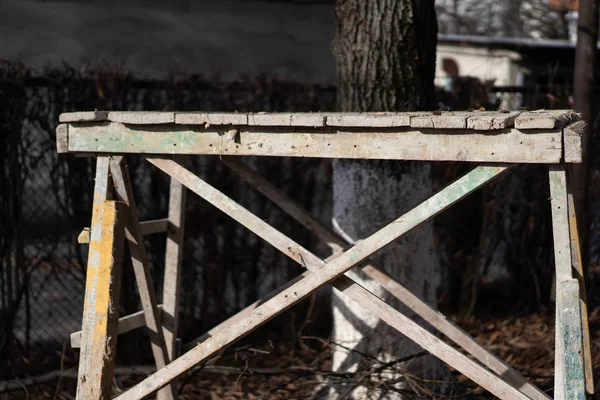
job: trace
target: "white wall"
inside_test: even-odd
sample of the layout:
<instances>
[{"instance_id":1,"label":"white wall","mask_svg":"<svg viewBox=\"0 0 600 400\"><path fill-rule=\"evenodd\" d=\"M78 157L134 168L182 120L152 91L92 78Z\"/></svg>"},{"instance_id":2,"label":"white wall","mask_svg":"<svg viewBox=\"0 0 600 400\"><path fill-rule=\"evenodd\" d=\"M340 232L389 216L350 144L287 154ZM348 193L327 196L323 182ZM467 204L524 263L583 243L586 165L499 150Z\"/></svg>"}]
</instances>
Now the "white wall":
<instances>
[{"instance_id":1,"label":"white wall","mask_svg":"<svg viewBox=\"0 0 600 400\"><path fill-rule=\"evenodd\" d=\"M126 69L144 77L162 77L173 67L189 72L198 72L211 75L220 73L227 80L243 74L267 73L282 78L318 82L332 82L334 78L334 60L329 49L334 28L333 4L297 4L254 1L208 0L191 3L191 12L182 12L153 8L115 6L119 1L108 1L106 6L76 2L17 0L0 0L0 59L19 60L36 68L41 68L48 63L58 64L64 61L75 66L90 62L123 60Z\"/></svg>"},{"instance_id":2,"label":"white wall","mask_svg":"<svg viewBox=\"0 0 600 400\"><path fill-rule=\"evenodd\" d=\"M479 48L450 44L439 43L437 48L436 85L442 86L444 79L447 75L442 66L442 60L445 58L451 58L456 62L459 68L459 75L475 77L485 81L493 81L495 85L517 85L518 74L521 69L516 63L520 60L520 55L516 52L505 50L490 50L483 48Z\"/></svg>"}]
</instances>

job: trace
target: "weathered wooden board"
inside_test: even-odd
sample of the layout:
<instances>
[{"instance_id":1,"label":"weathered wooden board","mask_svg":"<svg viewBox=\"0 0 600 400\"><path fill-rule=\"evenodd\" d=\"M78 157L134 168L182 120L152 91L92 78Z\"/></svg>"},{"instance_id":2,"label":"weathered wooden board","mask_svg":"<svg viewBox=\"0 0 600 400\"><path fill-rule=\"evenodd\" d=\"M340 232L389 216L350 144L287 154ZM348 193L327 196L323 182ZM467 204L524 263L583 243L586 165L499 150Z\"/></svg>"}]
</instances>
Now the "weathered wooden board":
<instances>
[{"instance_id":1,"label":"weathered wooden board","mask_svg":"<svg viewBox=\"0 0 600 400\"><path fill-rule=\"evenodd\" d=\"M569 204L569 228L571 239L571 263L575 272L575 277L579 283L579 300L581 312L581 324L583 347L583 364L585 375L585 389L587 393L591 395L595 393L594 370L592 356L592 351L590 337L590 327L588 319L587 294L585 286L585 274L583 270L583 264L581 260L581 243L579 240L579 230L577 224L577 213L575 209L575 202L573 198L572 187L570 183L567 189L567 201ZM567 179L568 183L571 181Z\"/></svg>"},{"instance_id":2,"label":"weathered wooden board","mask_svg":"<svg viewBox=\"0 0 600 400\"><path fill-rule=\"evenodd\" d=\"M360 127L364 128L373 127L409 127L411 118L416 115L414 112L399 113L393 112L382 112L380 113L339 113L327 114L326 119L327 126L338 127Z\"/></svg>"},{"instance_id":3,"label":"weathered wooden board","mask_svg":"<svg viewBox=\"0 0 600 400\"><path fill-rule=\"evenodd\" d=\"M556 339L562 341L561 345L556 347L564 352L560 356L557 367L561 369L561 374L555 374L557 379L562 375L562 387L564 392L562 396L556 393L555 398L562 398L566 400L586 400L584 364L583 366L583 359L582 330L579 292L579 285L577 279L570 279L563 281L557 281L556 307L557 311L557 325L560 325L560 336Z\"/></svg>"},{"instance_id":4,"label":"weathered wooden board","mask_svg":"<svg viewBox=\"0 0 600 400\"><path fill-rule=\"evenodd\" d=\"M84 127L70 124L68 144L70 152L111 153L173 154L245 155L339 158L415 160L436 161L467 161L521 163L560 163L562 156L562 130L558 129L534 134L525 134L515 129L500 130L493 134L464 130L447 134L443 131L402 130L390 132L366 132L350 130L320 131L324 133L291 131L282 133L282 129L248 128L237 133L235 140L227 140L222 130L199 128L195 130L169 125L159 130L134 129L123 124L111 123L103 125Z\"/></svg>"},{"instance_id":5,"label":"weathered wooden board","mask_svg":"<svg viewBox=\"0 0 600 400\"><path fill-rule=\"evenodd\" d=\"M485 111L481 112L475 112L467 119L467 128L475 130L496 130L510 128L514 126L514 120L522 113L518 111L503 113L505 112L490 112Z\"/></svg>"},{"instance_id":6,"label":"weathered wooden board","mask_svg":"<svg viewBox=\"0 0 600 400\"><path fill-rule=\"evenodd\" d=\"M369 260L369 264L361 267L362 272L378 284L431 325L445 335L493 372L502 377L514 387L533 399L549 399L548 395L532 384L518 372L474 340L470 335L420 299ZM223 160L223 162L246 181L292 217L328 244L332 250L336 253L355 243L347 241L315 219L298 204L284 194L255 171L241 162L230 157ZM295 243L291 239L288 247L296 247ZM254 231L253 227L246 225L248 229Z\"/></svg>"},{"instance_id":7,"label":"weathered wooden board","mask_svg":"<svg viewBox=\"0 0 600 400\"><path fill-rule=\"evenodd\" d=\"M245 113L217 113L195 112L176 112L175 119L176 124L193 125L242 125L240 126L248 125L248 115Z\"/></svg>"},{"instance_id":8,"label":"weathered wooden board","mask_svg":"<svg viewBox=\"0 0 600 400\"><path fill-rule=\"evenodd\" d=\"M63 113L59 115L59 123L76 122L89 122L108 121L108 111L81 111L79 112Z\"/></svg>"},{"instance_id":9,"label":"weathered wooden board","mask_svg":"<svg viewBox=\"0 0 600 400\"><path fill-rule=\"evenodd\" d=\"M581 243L579 237L576 208L575 203L573 198L572 187L568 187L567 194L567 198L569 209L569 223L571 246L572 265L577 279L579 283L581 319L582 327L583 355L586 391L589 395L593 395L595 391L595 382L593 376L593 361L592 356L588 316L587 297L585 278L581 254ZM567 179L568 184L571 181Z\"/></svg>"},{"instance_id":10,"label":"weathered wooden board","mask_svg":"<svg viewBox=\"0 0 600 400\"><path fill-rule=\"evenodd\" d=\"M118 326L116 332L116 336L145 326L145 322L144 311L142 310L117 319L118 321ZM77 331L70 334L71 348L79 348L81 345L81 337L82 331ZM157 307L162 311L162 304L159 304Z\"/></svg>"},{"instance_id":11,"label":"weathered wooden board","mask_svg":"<svg viewBox=\"0 0 600 400\"><path fill-rule=\"evenodd\" d=\"M410 126L413 128L448 129L467 129L467 121L474 113L454 112L443 112L439 114L434 114L430 113L412 117L410 121Z\"/></svg>"},{"instance_id":12,"label":"weathered wooden board","mask_svg":"<svg viewBox=\"0 0 600 400\"><path fill-rule=\"evenodd\" d=\"M325 117L323 114L315 113L259 113L255 114L248 114L248 125L253 126L274 126L321 127L325 126Z\"/></svg>"},{"instance_id":13,"label":"weathered wooden board","mask_svg":"<svg viewBox=\"0 0 600 400\"><path fill-rule=\"evenodd\" d=\"M571 246L569 230L569 223L566 173L564 165L549 166L549 176L551 200L551 206L553 233L555 262L556 282L572 279L572 263Z\"/></svg>"},{"instance_id":14,"label":"weathered wooden board","mask_svg":"<svg viewBox=\"0 0 600 400\"><path fill-rule=\"evenodd\" d=\"M142 235L147 235L155 233L167 232L169 222L167 218L162 219L152 220L140 222L140 228ZM81 244L89 243L90 237L90 228L87 227L82 230L78 236L78 243Z\"/></svg>"},{"instance_id":15,"label":"weathered wooden board","mask_svg":"<svg viewBox=\"0 0 600 400\"><path fill-rule=\"evenodd\" d=\"M108 121L130 124L169 124L175 122L175 112L155 112L147 111L141 112L119 111L110 111L108 114Z\"/></svg>"},{"instance_id":16,"label":"weathered wooden board","mask_svg":"<svg viewBox=\"0 0 600 400\"><path fill-rule=\"evenodd\" d=\"M185 187L181 183L176 180L171 178L170 184L168 214L169 228L166 241L164 277L163 282L163 303L164 307L161 322L166 345L170 362L176 357L176 347L178 330L181 277L181 267L183 252L186 200L187 192ZM186 156L180 156L178 161L185 164L186 160Z\"/></svg>"},{"instance_id":17,"label":"weathered wooden board","mask_svg":"<svg viewBox=\"0 0 600 400\"><path fill-rule=\"evenodd\" d=\"M128 210L124 203L109 200L95 206L98 212L94 212L93 217L94 231L98 233L90 243L89 258L86 275L86 286L83 319L83 329L78 377L77 398L95 400L102 400L110 398L112 390L112 383L115 358L118 309L114 304L119 304L122 259L124 243L124 222Z\"/></svg>"},{"instance_id":18,"label":"weathered wooden board","mask_svg":"<svg viewBox=\"0 0 600 400\"><path fill-rule=\"evenodd\" d=\"M252 314L219 332L197 347L171 363L169 367L157 372L123 394L117 399L139 399L152 393L194 365L218 351L224 346L240 338L294 304L319 287L341 275L352 266L358 263L405 232L446 208L504 170L506 167L481 167L459 180L395 221L353 247L332 261L288 286L282 291L256 308ZM452 364L457 369L501 398L527 399L523 394L429 333L360 286L350 281L345 277L341 277L337 286L340 290L356 299L357 303L372 312L441 359ZM204 182L170 160L148 159L155 165L180 181L191 190L204 197L218 207L225 207L229 215L236 219L237 212L228 205L231 201L220 196L212 189L207 192ZM239 218L252 220L257 217L243 213ZM261 219L256 219L254 223L261 224ZM312 260L307 260L306 266L310 265ZM272 228L268 235L274 235ZM279 249L287 253L287 249Z\"/></svg>"},{"instance_id":19,"label":"weathered wooden board","mask_svg":"<svg viewBox=\"0 0 600 400\"><path fill-rule=\"evenodd\" d=\"M549 129L560 128L570 123L581 119L580 115L572 110L541 110L539 111L522 112L515 120L515 128L520 129Z\"/></svg>"},{"instance_id":20,"label":"weathered wooden board","mask_svg":"<svg viewBox=\"0 0 600 400\"><path fill-rule=\"evenodd\" d=\"M469 111L463 112L389 112L351 113L237 113L211 112L160 112L130 111L94 111L67 113L61 114L58 120L62 123L95 122L109 121L130 124L161 124L172 123L189 125L279 126L284 127L352 127L356 128L399 127L452 129L492 130L514 128L520 129L550 129L562 127L572 122L580 120L580 115L571 110L541 110L524 112Z\"/></svg>"},{"instance_id":21,"label":"weathered wooden board","mask_svg":"<svg viewBox=\"0 0 600 400\"><path fill-rule=\"evenodd\" d=\"M582 355L582 324L579 297L579 289L577 280L573 279L568 199L567 194L567 183L565 165L550 166L549 174L555 262L556 298L556 329L555 352L555 399L562 400L585 399L585 379ZM574 282L577 288L575 293L573 288Z\"/></svg>"},{"instance_id":22,"label":"weathered wooden board","mask_svg":"<svg viewBox=\"0 0 600 400\"><path fill-rule=\"evenodd\" d=\"M57 153L64 153L68 152L68 125L66 124L61 124L57 126L56 131L56 135Z\"/></svg>"},{"instance_id":23,"label":"weathered wooden board","mask_svg":"<svg viewBox=\"0 0 600 400\"><path fill-rule=\"evenodd\" d=\"M111 160L110 164L112 177L115 184L115 191L119 198L129 206L130 212L130 218L125 228L130 254L142 307L144 311L145 323L148 328L147 332L150 339L152 351L157 369L163 368L169 361L168 354L160 321L153 281L150 271L146 249L140 227L139 217L127 168L120 157ZM172 400L176 397L173 385L168 385L158 393L158 400Z\"/></svg>"},{"instance_id":24,"label":"weathered wooden board","mask_svg":"<svg viewBox=\"0 0 600 400\"><path fill-rule=\"evenodd\" d=\"M583 136L585 133L587 125L584 121L579 121L569 125L564 128L564 161L568 163L581 163L583 159L583 153L585 150L583 146Z\"/></svg>"}]
</instances>

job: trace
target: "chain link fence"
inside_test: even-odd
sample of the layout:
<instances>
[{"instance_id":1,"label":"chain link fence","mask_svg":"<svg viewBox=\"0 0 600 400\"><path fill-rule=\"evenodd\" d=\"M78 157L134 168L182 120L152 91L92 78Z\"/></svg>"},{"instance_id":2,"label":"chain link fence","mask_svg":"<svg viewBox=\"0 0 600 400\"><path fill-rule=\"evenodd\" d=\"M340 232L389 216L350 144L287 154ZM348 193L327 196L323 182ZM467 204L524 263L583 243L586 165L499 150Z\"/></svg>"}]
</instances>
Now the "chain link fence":
<instances>
[{"instance_id":1,"label":"chain link fence","mask_svg":"<svg viewBox=\"0 0 600 400\"><path fill-rule=\"evenodd\" d=\"M69 333L80 330L87 246L79 245L76 239L82 228L89 225L94 172L93 160L56 153L55 130L60 112L96 109L146 110L299 111L332 110L336 92L329 86L276 81L266 76L229 83L208 81L198 76L172 76L163 82L136 80L118 68L98 67L77 71L68 67L46 70L41 77L33 77L23 65L4 63L0 65L1 142L2 194L0 273L0 344L2 364L0 379L43 371L47 367L43 361L48 357L50 364L68 347ZM183 339L188 340L286 281L301 270L272 248L194 196L189 197L187 212L182 308ZM326 212L330 202L326 169L330 163L317 160L282 161L273 159L250 159L251 164L290 195L317 214ZM191 169L298 241L314 248L315 241L296 224L285 220L278 209L262 199L234 176L214 156L191 159ZM168 177L136 157L129 157L128 162L142 219L162 218L167 214ZM148 236L147 243L157 292L161 294L165 233ZM137 311L139 306L132 273L125 265L122 314ZM131 339L128 354L134 358L137 341ZM326 222L328 215L320 215Z\"/></svg>"}]
</instances>

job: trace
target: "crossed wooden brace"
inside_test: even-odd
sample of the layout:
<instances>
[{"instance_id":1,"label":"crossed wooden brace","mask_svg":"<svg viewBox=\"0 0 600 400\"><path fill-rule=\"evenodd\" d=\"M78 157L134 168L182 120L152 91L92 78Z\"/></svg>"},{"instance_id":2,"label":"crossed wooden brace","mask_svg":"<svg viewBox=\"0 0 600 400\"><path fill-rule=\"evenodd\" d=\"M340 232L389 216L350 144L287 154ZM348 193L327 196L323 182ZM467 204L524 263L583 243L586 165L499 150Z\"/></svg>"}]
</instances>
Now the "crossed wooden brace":
<instances>
[{"instance_id":1,"label":"crossed wooden brace","mask_svg":"<svg viewBox=\"0 0 600 400\"><path fill-rule=\"evenodd\" d=\"M173 344L166 346L160 323L160 315L153 292L140 225L126 170L119 157L110 159L102 156L98 162L90 244L90 256L101 236L94 222L102 219L97 216L108 194L108 167L119 198L129 206L130 217L126 219L124 230L130 247L143 307L144 323L150 330L157 372L122 394L116 399L140 399L160 389L159 398L166 399L174 397L173 385L168 384L181 374L290 307L328 282L355 301L357 307L363 307L431 353L447 363L498 397L505 399L544 399L549 397L517 372L479 344L471 337L370 262L361 267L363 272L480 362L482 366L451 347L348 277L345 272L408 231L452 205L506 170L508 166L479 166L404 215L345 251L349 243L311 217L308 213L250 168L236 161L225 159L226 164L277 205L325 241L337 253L324 261L296 243L174 161L150 157L148 161L243 225L300 264L309 270L275 292L248 307L196 340L197 345L175 360L173 354ZM84 310L84 326L81 337L82 361L91 346L89 328ZM124 318L117 322L113 315L112 336L120 333ZM82 376L89 376L93 369L88 366L87 370L80 365L79 398ZM88 291L93 292L86 287L86 309L88 305ZM105 354L115 351L108 346ZM106 376L113 377L108 367Z\"/></svg>"}]
</instances>

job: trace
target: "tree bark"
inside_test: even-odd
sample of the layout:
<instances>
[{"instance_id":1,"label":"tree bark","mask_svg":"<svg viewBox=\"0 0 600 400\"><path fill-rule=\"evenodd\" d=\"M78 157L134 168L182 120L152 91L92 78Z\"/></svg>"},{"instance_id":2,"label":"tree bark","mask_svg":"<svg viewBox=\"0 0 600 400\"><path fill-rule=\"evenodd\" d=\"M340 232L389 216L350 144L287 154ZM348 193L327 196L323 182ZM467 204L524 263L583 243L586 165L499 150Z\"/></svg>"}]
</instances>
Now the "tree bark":
<instances>
[{"instance_id":1,"label":"tree bark","mask_svg":"<svg viewBox=\"0 0 600 400\"><path fill-rule=\"evenodd\" d=\"M572 164L574 200L577 212L582 260L585 275L587 275L589 260L589 239L590 221L588 200L590 167L591 143L591 136L595 123L594 91L595 87L595 71L598 35L599 9L599 0L579 0L579 17L577 33L577 44L575 57L574 80L574 104L576 111L581 112L583 120L587 122L587 130L582 138L584 151L582 164Z\"/></svg>"},{"instance_id":2,"label":"tree bark","mask_svg":"<svg viewBox=\"0 0 600 400\"><path fill-rule=\"evenodd\" d=\"M338 95L337 104L339 111L388 111L431 110L435 104L434 84L437 24L433 0L338 0L336 4L336 33L332 48L336 59ZM333 166L334 225L340 233L356 240L366 237L431 195L430 164L420 162L394 162L375 160L337 160ZM333 368L337 371L364 371L377 365L420 352L419 347L374 317L351 306L351 302L334 290L333 297L333 340L343 346L336 346L333 357ZM432 225L425 224L387 247L373 258L377 263L424 300L432 305L436 305L436 293L440 280L440 265L434 246ZM404 385L397 368L373 374L357 382L332 383L328 390L328 397L367 398L371 395L388 399L400 398ZM431 356L419 357L401 368L418 376L432 378L440 376L441 364ZM354 277L372 292L399 308L397 303L353 269Z\"/></svg>"}]
</instances>

